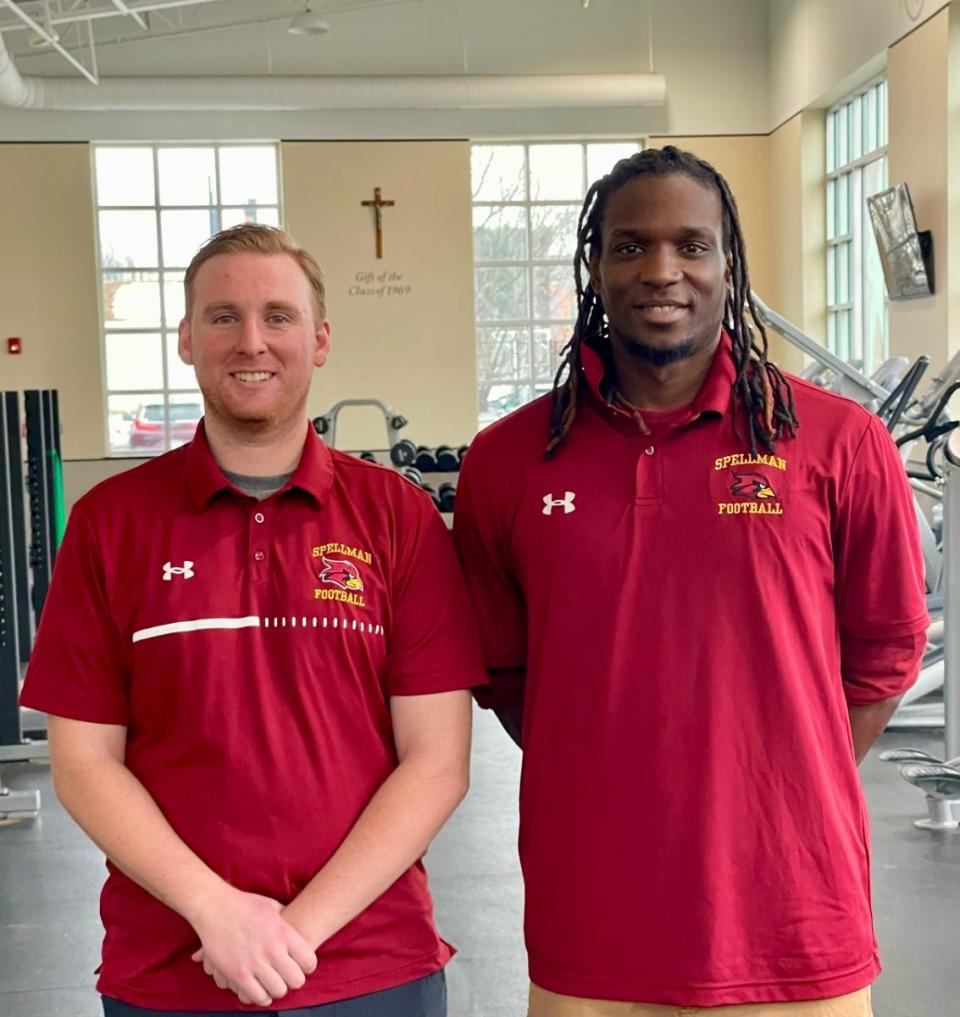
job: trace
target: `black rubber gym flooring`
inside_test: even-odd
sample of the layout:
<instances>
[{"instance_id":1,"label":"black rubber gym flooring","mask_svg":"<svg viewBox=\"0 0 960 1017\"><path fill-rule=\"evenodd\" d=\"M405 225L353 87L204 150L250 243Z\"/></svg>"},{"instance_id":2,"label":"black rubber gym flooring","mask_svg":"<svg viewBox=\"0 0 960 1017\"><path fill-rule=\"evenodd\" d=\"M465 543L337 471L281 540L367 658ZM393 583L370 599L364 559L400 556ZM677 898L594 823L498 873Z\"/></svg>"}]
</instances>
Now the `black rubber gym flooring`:
<instances>
[{"instance_id":1,"label":"black rubber gym flooring","mask_svg":"<svg viewBox=\"0 0 960 1017\"><path fill-rule=\"evenodd\" d=\"M102 859L55 801L45 765L6 766L2 774L9 787L40 787L44 801L40 819L0 827L0 1017L96 1017L101 1013L93 987L100 935L96 898L103 874ZM490 715L477 713L472 788L469 797L432 848L427 859L441 932L461 950L448 967L450 1017L520 1017L525 1012L526 982L521 923L521 883L515 848L517 828L515 809L519 754ZM891 733L884 736L862 767L873 823L875 911L885 970L874 990L875 1017L949 1017L960 1012L960 834L932 834L913 829L911 820L925 813L924 796L901 779L895 768L876 759L882 748L911 745L939 753L941 745L935 734Z\"/></svg>"}]
</instances>

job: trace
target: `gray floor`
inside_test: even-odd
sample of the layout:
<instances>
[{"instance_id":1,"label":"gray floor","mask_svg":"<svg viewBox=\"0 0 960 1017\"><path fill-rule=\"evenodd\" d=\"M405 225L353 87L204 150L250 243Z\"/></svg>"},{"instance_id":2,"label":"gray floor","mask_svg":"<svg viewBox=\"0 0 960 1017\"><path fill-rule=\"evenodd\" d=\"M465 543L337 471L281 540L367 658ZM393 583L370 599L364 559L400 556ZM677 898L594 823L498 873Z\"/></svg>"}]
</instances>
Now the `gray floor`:
<instances>
[{"instance_id":1,"label":"gray floor","mask_svg":"<svg viewBox=\"0 0 960 1017\"><path fill-rule=\"evenodd\" d=\"M44 798L40 819L0 827L0 1017L96 1017L100 1013L92 986L99 948L98 889L102 879L102 859L63 812L51 793L46 766L6 766L3 777L10 787L40 787ZM431 849L427 860L442 933L461 950L448 969L451 1017L519 1017L523 1012L526 984L521 928L520 879L515 850L516 831L515 800L520 755L488 714L477 715L473 785L470 796ZM910 821L924 812L923 796L900 779L896 769L876 760L880 748L909 744L939 752L939 741L929 734L886 734L862 768L873 819L875 906L877 928L886 969L874 991L876 1017L949 1017L960 1012L960 836L916 831Z\"/></svg>"}]
</instances>

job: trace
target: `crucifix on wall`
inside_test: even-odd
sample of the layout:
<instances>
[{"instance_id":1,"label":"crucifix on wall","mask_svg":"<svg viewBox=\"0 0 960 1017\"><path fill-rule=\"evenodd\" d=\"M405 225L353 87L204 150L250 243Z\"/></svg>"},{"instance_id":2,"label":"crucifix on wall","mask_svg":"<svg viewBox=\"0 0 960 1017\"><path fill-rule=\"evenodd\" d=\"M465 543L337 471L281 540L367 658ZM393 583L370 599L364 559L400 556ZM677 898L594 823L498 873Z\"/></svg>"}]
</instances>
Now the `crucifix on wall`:
<instances>
[{"instance_id":1,"label":"crucifix on wall","mask_svg":"<svg viewBox=\"0 0 960 1017\"><path fill-rule=\"evenodd\" d=\"M396 203L392 200L383 200L381 196L381 187L374 187L374 200L363 200L362 205L368 207L372 207L374 211L376 242L376 255L377 259L382 259L383 251L382 209L385 207L392 207Z\"/></svg>"}]
</instances>

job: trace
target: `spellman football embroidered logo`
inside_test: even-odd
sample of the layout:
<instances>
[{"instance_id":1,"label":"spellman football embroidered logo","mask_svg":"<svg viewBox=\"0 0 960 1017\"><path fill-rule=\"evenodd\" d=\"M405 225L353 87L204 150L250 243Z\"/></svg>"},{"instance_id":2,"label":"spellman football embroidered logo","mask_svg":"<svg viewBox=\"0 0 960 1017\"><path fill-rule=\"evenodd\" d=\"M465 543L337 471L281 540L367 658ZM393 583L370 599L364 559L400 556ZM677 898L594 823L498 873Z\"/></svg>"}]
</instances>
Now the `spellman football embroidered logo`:
<instances>
[{"instance_id":1,"label":"spellman football embroidered logo","mask_svg":"<svg viewBox=\"0 0 960 1017\"><path fill-rule=\"evenodd\" d=\"M773 480L775 470L787 473L787 459L774 455L762 454L753 455L737 453L714 459L714 472L725 474L727 497L717 503L718 514L722 516L782 516L785 512L778 492L782 483Z\"/></svg>"},{"instance_id":2,"label":"spellman football embroidered logo","mask_svg":"<svg viewBox=\"0 0 960 1017\"><path fill-rule=\"evenodd\" d=\"M360 567L370 565L373 559L370 551L340 542L333 542L312 547L311 552L320 586L313 590L314 600L331 600L365 608L365 583Z\"/></svg>"}]
</instances>

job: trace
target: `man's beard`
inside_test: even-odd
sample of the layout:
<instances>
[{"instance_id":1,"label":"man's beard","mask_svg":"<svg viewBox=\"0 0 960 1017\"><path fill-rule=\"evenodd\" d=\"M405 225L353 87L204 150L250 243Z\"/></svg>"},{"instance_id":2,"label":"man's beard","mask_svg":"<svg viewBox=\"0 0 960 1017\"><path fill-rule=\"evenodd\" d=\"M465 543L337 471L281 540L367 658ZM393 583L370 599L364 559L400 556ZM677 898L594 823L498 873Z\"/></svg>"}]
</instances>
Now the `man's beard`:
<instances>
[{"instance_id":1,"label":"man's beard","mask_svg":"<svg viewBox=\"0 0 960 1017\"><path fill-rule=\"evenodd\" d=\"M650 346L631 338L625 338L623 342L623 349L632 356L646 361L655 366L661 366L694 356L697 351L697 343L692 339L685 340L678 345L666 348Z\"/></svg>"}]
</instances>

